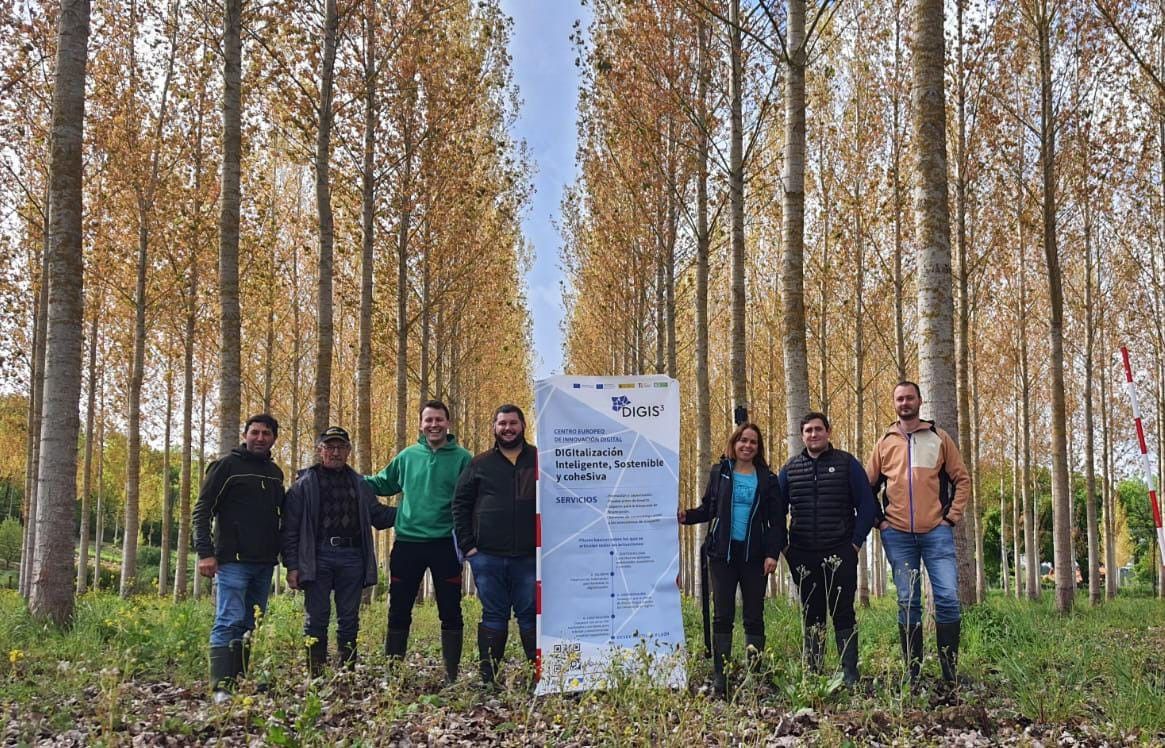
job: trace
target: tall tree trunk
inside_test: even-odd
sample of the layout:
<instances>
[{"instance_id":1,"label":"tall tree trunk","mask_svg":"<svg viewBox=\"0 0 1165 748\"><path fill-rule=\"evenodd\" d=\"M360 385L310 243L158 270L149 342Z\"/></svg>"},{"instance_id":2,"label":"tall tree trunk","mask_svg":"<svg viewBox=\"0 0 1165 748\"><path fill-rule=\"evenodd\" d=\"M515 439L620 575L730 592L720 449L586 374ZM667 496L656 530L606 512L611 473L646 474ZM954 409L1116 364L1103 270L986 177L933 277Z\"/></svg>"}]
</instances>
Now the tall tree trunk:
<instances>
[{"instance_id":1,"label":"tall tree trunk","mask_svg":"<svg viewBox=\"0 0 1165 748\"><path fill-rule=\"evenodd\" d=\"M1055 121L1053 109L1051 42L1053 11L1048 0L1034 0L1037 6L1035 22L1039 47L1041 103L1040 140L1040 159L1043 189L1043 241L1049 292L1050 314L1049 338L1052 400L1051 423L1052 427L1051 440L1053 511L1053 539L1057 610L1065 614L1072 609L1075 591L1074 564L1071 549L1071 529L1070 492L1066 446L1067 436L1063 342L1063 294L1056 228L1055 157Z\"/></svg>"},{"instance_id":2,"label":"tall tree trunk","mask_svg":"<svg viewBox=\"0 0 1165 748\"><path fill-rule=\"evenodd\" d=\"M51 195L45 198L45 223L43 229L43 246L41 256L40 286L38 290L33 323L33 337L29 403L27 418L29 436L40 434L43 404L49 289L51 246ZM36 547L36 521L41 444L38 438L28 438L26 449L26 467L24 523L19 586L22 595L27 599L30 593L33 561Z\"/></svg>"},{"instance_id":3,"label":"tall tree trunk","mask_svg":"<svg viewBox=\"0 0 1165 748\"><path fill-rule=\"evenodd\" d=\"M782 329L786 399L786 442L788 455L796 454L801 448L799 433L800 418L810 410L804 299L804 171L806 147L805 75L807 60L805 0L788 0L787 29L785 47L788 55L785 88L785 148L782 210L783 228L783 247L781 273Z\"/></svg>"},{"instance_id":4,"label":"tall tree trunk","mask_svg":"<svg viewBox=\"0 0 1165 748\"><path fill-rule=\"evenodd\" d=\"M320 96L315 163L317 204L319 227L318 285L317 306L317 358L314 398L313 435L321 433L329 426L333 340L333 253L334 231L330 184L330 145L333 116L332 108L334 75L339 19L335 0L325 0L325 24L320 79Z\"/></svg>"},{"instance_id":5,"label":"tall tree trunk","mask_svg":"<svg viewBox=\"0 0 1165 748\"><path fill-rule=\"evenodd\" d=\"M709 26L702 10L697 21L699 68L697 86L697 104L699 112L697 127L696 180L695 337L696 359L695 366L696 388L696 474L697 491L701 491L712 460L711 409L709 372L709 317L708 312L710 235L709 218L709 145L711 124L709 114L709 79L711 74ZM693 542L696 549L701 548L704 541L704 525L694 525ZM700 575L694 572L694 595L703 594ZM692 556L698 566L698 550Z\"/></svg>"},{"instance_id":6,"label":"tall tree trunk","mask_svg":"<svg viewBox=\"0 0 1165 748\"><path fill-rule=\"evenodd\" d=\"M892 141L891 145L894 218L894 269L893 274L895 329L895 359L898 381L907 380L904 311L905 299L905 283L903 271L903 259L905 252L903 235L904 193L901 177L901 160L902 144L905 139L901 122L901 100L897 82L902 80L902 0L895 0L894 57L894 81L892 89Z\"/></svg>"},{"instance_id":7,"label":"tall tree trunk","mask_svg":"<svg viewBox=\"0 0 1165 748\"><path fill-rule=\"evenodd\" d=\"M361 182L362 218L361 269L359 333L359 348L356 377L357 387L357 420L356 451L357 469L366 475L372 472L372 434L371 419L372 397L372 318L374 283L375 184L376 128L378 117L377 87L378 77L378 62L375 43L377 32L375 0L367 0L365 5L364 94L365 111Z\"/></svg>"},{"instance_id":8,"label":"tall tree trunk","mask_svg":"<svg viewBox=\"0 0 1165 748\"><path fill-rule=\"evenodd\" d=\"M915 197L915 223L917 244L919 371L921 387L931 415L942 429L959 436L953 320L950 233L946 148L946 116L944 82L945 55L943 29L943 0L916 0L914 6L911 104L913 111L913 140L916 174ZM961 522L955 532L959 577L959 599L965 605L975 601L974 548L970 522ZM968 445L960 443L960 449L965 451Z\"/></svg>"},{"instance_id":9,"label":"tall tree trunk","mask_svg":"<svg viewBox=\"0 0 1165 748\"><path fill-rule=\"evenodd\" d=\"M104 362L99 375L101 394L101 400L99 405L97 442L98 452L96 474L96 499L94 545L94 564L92 582L92 586L95 591L100 591L101 567L101 553L104 528L105 509L103 500L104 494L104 457L105 435L105 399L103 386L104 374Z\"/></svg>"},{"instance_id":10,"label":"tall tree trunk","mask_svg":"<svg viewBox=\"0 0 1165 748\"><path fill-rule=\"evenodd\" d=\"M958 57L956 91L957 129L956 160L956 233L959 297L958 313L957 378L958 438L961 449L971 457L970 379L970 323L971 307L969 273L969 253L967 231L967 172L969 157L967 149L966 120L966 68L963 35L963 17L965 0L956 0L957 52ZM965 604L978 603L981 599L978 584L976 545L977 502L972 500L964 519L955 530L958 547L968 552L959 554L959 592L961 601ZM972 487L976 486L977 468L974 459L967 459L965 462ZM978 497L972 488L973 499Z\"/></svg>"},{"instance_id":11,"label":"tall tree trunk","mask_svg":"<svg viewBox=\"0 0 1165 748\"><path fill-rule=\"evenodd\" d=\"M220 364L217 447L220 456L226 454L237 445L242 421L240 414L241 398L241 323L238 266L240 211L241 128L241 28L242 0L224 0L223 66L223 115L220 231L219 252L220 346Z\"/></svg>"},{"instance_id":12,"label":"tall tree trunk","mask_svg":"<svg viewBox=\"0 0 1165 748\"><path fill-rule=\"evenodd\" d=\"M832 213L831 178L828 174L826 138L821 138L818 152L821 210L821 237L822 241L821 266L819 273L819 296L817 328L817 343L819 363L819 376L818 395L819 409L826 413L830 413L830 401L828 387L828 299L832 298L830 283L832 250L830 240L832 233L831 223Z\"/></svg>"},{"instance_id":13,"label":"tall tree trunk","mask_svg":"<svg viewBox=\"0 0 1165 748\"><path fill-rule=\"evenodd\" d=\"M1087 535L1089 576L1089 600L1092 605L1099 605L1103 600L1100 578L1100 559L1095 464L1095 422L1093 405L1095 346L1095 320L1093 310L1093 264L1092 231L1093 227L1090 196L1085 183L1083 204L1085 257L1085 371L1084 394L1086 501ZM1113 569L1105 569L1108 574L1114 573Z\"/></svg>"},{"instance_id":14,"label":"tall tree trunk","mask_svg":"<svg viewBox=\"0 0 1165 748\"><path fill-rule=\"evenodd\" d=\"M198 476L204 476L206 467L206 442L207 414L206 410L207 390L203 388L200 394L200 418L198 454ZM193 599L197 600L201 597L203 576L199 574L194 574L192 588Z\"/></svg>"},{"instance_id":15,"label":"tall tree trunk","mask_svg":"<svg viewBox=\"0 0 1165 748\"><path fill-rule=\"evenodd\" d=\"M162 519L158 584L159 596L165 597L169 595L171 556L171 537L173 518L173 500L171 488L170 468L173 401L173 369L167 364L166 378L166 411L164 421L164 441L162 475Z\"/></svg>"},{"instance_id":16,"label":"tall tree trunk","mask_svg":"<svg viewBox=\"0 0 1165 748\"><path fill-rule=\"evenodd\" d=\"M38 469L37 531L30 585L29 611L37 619L48 619L60 627L71 621L74 606L73 533L72 521L76 497L76 467L82 360L83 284L82 237L82 153L87 53L90 7L88 0L63 0L58 31L58 46L54 86L50 167L51 243L46 338L44 401L40 437L42 456Z\"/></svg>"},{"instance_id":17,"label":"tall tree trunk","mask_svg":"<svg viewBox=\"0 0 1165 748\"><path fill-rule=\"evenodd\" d=\"M740 12L740 0L729 0L730 114L729 194L731 222L731 323L730 365L732 388L732 404L734 408L748 407L746 390L745 273L743 128L743 101L744 69Z\"/></svg>"},{"instance_id":18,"label":"tall tree trunk","mask_svg":"<svg viewBox=\"0 0 1165 748\"><path fill-rule=\"evenodd\" d=\"M408 278L409 238L412 214L413 189L412 178L414 154L413 131L412 126L417 97L417 83L415 75L406 82L406 110L402 118L403 161L400 185L400 199L397 242L397 332L396 381L396 420L395 447L398 452L406 446L408 434L408 335L409 331L408 310Z\"/></svg>"},{"instance_id":19,"label":"tall tree trunk","mask_svg":"<svg viewBox=\"0 0 1165 748\"><path fill-rule=\"evenodd\" d=\"M146 285L149 237L146 211L139 198L139 217L134 329L131 370L128 391L125 502L125 525L119 593L124 599L135 592L137 576L137 549L140 530L140 472L141 450L141 392L144 378L146 326L145 313L147 303L146 296Z\"/></svg>"},{"instance_id":20,"label":"tall tree trunk","mask_svg":"<svg viewBox=\"0 0 1165 748\"><path fill-rule=\"evenodd\" d=\"M865 247L862 209L864 173L858 179L855 190L854 203L855 208L854 243L855 247L854 280L855 286L853 299L854 305L854 412L855 433L854 448L857 455L865 455L865 355L864 322ZM869 607L869 588L867 554L868 546L864 546L859 552L859 573L858 588L861 607ZM862 122L862 101L860 93L856 96L857 108L857 121Z\"/></svg>"},{"instance_id":21,"label":"tall tree trunk","mask_svg":"<svg viewBox=\"0 0 1165 748\"><path fill-rule=\"evenodd\" d=\"M85 448L82 472L81 520L80 524L76 581L76 594L81 595L87 592L89 539L90 524L89 519L91 511L89 500L92 490L92 470L94 427L96 407L97 373L97 336L102 304L100 294L94 304L93 316L90 321L88 364L88 389L85 424Z\"/></svg>"},{"instance_id":22,"label":"tall tree trunk","mask_svg":"<svg viewBox=\"0 0 1165 748\"><path fill-rule=\"evenodd\" d=\"M191 263L188 273L189 280L188 293L192 302L187 310L183 346L182 438L179 496L179 528L176 555L174 585L174 601L178 602L186 597L191 525L192 458L193 374L193 353L196 322L196 307L192 300L197 298L198 277L195 263Z\"/></svg>"}]
</instances>

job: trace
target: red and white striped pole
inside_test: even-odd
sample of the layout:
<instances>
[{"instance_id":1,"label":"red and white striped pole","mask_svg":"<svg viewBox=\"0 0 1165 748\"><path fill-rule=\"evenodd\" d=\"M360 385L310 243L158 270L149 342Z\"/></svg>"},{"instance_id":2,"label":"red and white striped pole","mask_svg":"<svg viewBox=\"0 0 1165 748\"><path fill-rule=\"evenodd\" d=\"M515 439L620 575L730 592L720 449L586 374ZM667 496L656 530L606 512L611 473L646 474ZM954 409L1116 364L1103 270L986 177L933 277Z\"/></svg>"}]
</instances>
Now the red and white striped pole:
<instances>
[{"instance_id":1,"label":"red and white striped pole","mask_svg":"<svg viewBox=\"0 0 1165 748\"><path fill-rule=\"evenodd\" d=\"M1138 399L1132 374L1129 355L1127 347L1120 347L1126 378L1126 384L1131 402L1138 440L1142 458L1142 464L1148 492L1161 559L1165 559L1165 528L1163 528L1162 517L1156 490L1156 485L1149 460L1145 436Z\"/></svg>"}]
</instances>

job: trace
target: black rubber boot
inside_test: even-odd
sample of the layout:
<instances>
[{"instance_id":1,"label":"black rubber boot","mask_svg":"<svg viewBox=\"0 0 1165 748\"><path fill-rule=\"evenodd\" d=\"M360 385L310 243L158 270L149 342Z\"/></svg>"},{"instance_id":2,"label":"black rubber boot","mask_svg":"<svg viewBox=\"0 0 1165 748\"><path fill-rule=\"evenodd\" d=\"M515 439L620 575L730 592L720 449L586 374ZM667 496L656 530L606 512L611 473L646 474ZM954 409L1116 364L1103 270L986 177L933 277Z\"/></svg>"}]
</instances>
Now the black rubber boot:
<instances>
[{"instance_id":1,"label":"black rubber boot","mask_svg":"<svg viewBox=\"0 0 1165 748\"><path fill-rule=\"evenodd\" d=\"M209 677L213 703L223 703L230 700L230 693L233 689L236 674L230 646L216 646L209 649Z\"/></svg>"},{"instance_id":2,"label":"black rubber boot","mask_svg":"<svg viewBox=\"0 0 1165 748\"><path fill-rule=\"evenodd\" d=\"M388 629L386 633L384 652L386 657L399 659L404 657L406 652L409 633L409 629Z\"/></svg>"},{"instance_id":3,"label":"black rubber boot","mask_svg":"<svg viewBox=\"0 0 1165 748\"><path fill-rule=\"evenodd\" d=\"M816 674L822 674L824 670L825 642L822 629L818 626L811 626L804 631L803 638L803 654L807 670Z\"/></svg>"},{"instance_id":4,"label":"black rubber boot","mask_svg":"<svg viewBox=\"0 0 1165 748\"><path fill-rule=\"evenodd\" d=\"M526 659L531 662L535 661L537 657L537 633L536 629L520 629L519 632L521 642Z\"/></svg>"},{"instance_id":5,"label":"black rubber boot","mask_svg":"<svg viewBox=\"0 0 1165 748\"><path fill-rule=\"evenodd\" d=\"M354 669L357 659L357 643L354 641L341 641L337 643L338 653L338 666L349 670Z\"/></svg>"},{"instance_id":6,"label":"black rubber boot","mask_svg":"<svg viewBox=\"0 0 1165 748\"><path fill-rule=\"evenodd\" d=\"M479 624L477 631L480 671L483 684L487 687L492 687L496 685L497 670L502 658L508 636L508 630L497 631L489 628L483 624Z\"/></svg>"},{"instance_id":7,"label":"black rubber boot","mask_svg":"<svg viewBox=\"0 0 1165 748\"><path fill-rule=\"evenodd\" d=\"M446 674L446 682L451 685L457 679L463 646L463 628L455 629L441 629L441 638L442 656Z\"/></svg>"},{"instance_id":8,"label":"black rubber boot","mask_svg":"<svg viewBox=\"0 0 1165 748\"><path fill-rule=\"evenodd\" d=\"M912 625L904 624L899 624L900 646L910 685L915 685L920 678L923 653L923 633L921 623Z\"/></svg>"},{"instance_id":9,"label":"black rubber boot","mask_svg":"<svg viewBox=\"0 0 1165 748\"><path fill-rule=\"evenodd\" d=\"M842 669L845 686L851 688L856 685L860 677L858 665L858 633L856 628L835 630L835 639Z\"/></svg>"},{"instance_id":10,"label":"black rubber boot","mask_svg":"<svg viewBox=\"0 0 1165 748\"><path fill-rule=\"evenodd\" d=\"M765 635L750 635L746 634L744 638L746 666L749 672L755 673L761 670L763 663L763 659L766 643Z\"/></svg>"},{"instance_id":11,"label":"black rubber boot","mask_svg":"<svg viewBox=\"0 0 1165 748\"><path fill-rule=\"evenodd\" d=\"M327 644L326 640L317 640L307 647L307 651L308 671L311 678L315 678L321 676L327 659Z\"/></svg>"},{"instance_id":12,"label":"black rubber boot","mask_svg":"<svg viewBox=\"0 0 1165 748\"><path fill-rule=\"evenodd\" d=\"M537 666L537 631L535 627L530 629L519 629L520 638L524 654L529 664L528 680L526 684L527 688L532 690L537 684L538 677Z\"/></svg>"},{"instance_id":13,"label":"black rubber boot","mask_svg":"<svg viewBox=\"0 0 1165 748\"><path fill-rule=\"evenodd\" d=\"M732 642L732 633L713 633L713 690L715 694L722 697L727 695L727 686L726 665L731 656Z\"/></svg>"},{"instance_id":14,"label":"black rubber boot","mask_svg":"<svg viewBox=\"0 0 1165 748\"><path fill-rule=\"evenodd\" d=\"M246 677L247 673L246 665L248 664L245 654L245 640L241 639L231 640L229 644L233 673L236 680Z\"/></svg>"},{"instance_id":15,"label":"black rubber boot","mask_svg":"<svg viewBox=\"0 0 1165 748\"><path fill-rule=\"evenodd\" d=\"M957 664L961 632L961 624L958 620L952 623L936 623L936 640L939 660L944 682L952 686L957 684Z\"/></svg>"}]
</instances>

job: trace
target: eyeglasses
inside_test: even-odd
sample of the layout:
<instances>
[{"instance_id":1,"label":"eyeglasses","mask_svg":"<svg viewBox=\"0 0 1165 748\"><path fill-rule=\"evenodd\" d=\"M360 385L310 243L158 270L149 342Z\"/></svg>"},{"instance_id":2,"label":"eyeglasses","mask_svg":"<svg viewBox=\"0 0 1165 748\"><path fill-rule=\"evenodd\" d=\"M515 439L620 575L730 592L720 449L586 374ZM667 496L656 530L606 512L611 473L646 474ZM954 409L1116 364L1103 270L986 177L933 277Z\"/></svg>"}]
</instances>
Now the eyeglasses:
<instances>
[{"instance_id":1,"label":"eyeglasses","mask_svg":"<svg viewBox=\"0 0 1165 748\"><path fill-rule=\"evenodd\" d=\"M321 446L321 450L325 452L343 453L347 452L351 449L351 445L346 443L330 444L332 443L326 443Z\"/></svg>"}]
</instances>

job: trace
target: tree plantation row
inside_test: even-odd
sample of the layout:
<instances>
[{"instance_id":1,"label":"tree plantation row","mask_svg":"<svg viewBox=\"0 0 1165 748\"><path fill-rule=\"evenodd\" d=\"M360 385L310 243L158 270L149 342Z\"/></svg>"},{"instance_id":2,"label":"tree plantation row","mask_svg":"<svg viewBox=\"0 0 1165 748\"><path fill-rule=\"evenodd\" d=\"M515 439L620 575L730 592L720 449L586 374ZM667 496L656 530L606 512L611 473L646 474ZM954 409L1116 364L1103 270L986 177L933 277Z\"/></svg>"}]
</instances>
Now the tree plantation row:
<instances>
[{"instance_id":1,"label":"tree plantation row","mask_svg":"<svg viewBox=\"0 0 1165 748\"><path fill-rule=\"evenodd\" d=\"M593 25L577 41L581 63L579 179L563 199L564 261L569 280L566 356L573 371L658 370L679 378L688 401L683 427L688 487L696 486L740 407L798 452L798 419L813 407L831 414L837 444L864 459L894 417L889 393L898 380L918 378L925 416L955 436L973 474L972 511L958 529L960 596L967 605L1000 583L1017 595L1039 595L1039 560L1053 564L1058 609L1072 608L1077 558L1093 604L1112 595L1132 537L1139 532L1148 576L1161 578L1146 497L1139 531L1116 498L1118 481L1137 472L1138 449L1117 348L1131 349L1155 465L1165 427L1165 318L1160 295L1165 273L1165 5L1114 0L847 0L843 2L662 0L649 3L595 2ZM881 563L863 571L861 588L883 584ZM698 536L684 542L688 569L694 569ZM1041 550L1041 533L1051 530L1053 551Z\"/></svg>"},{"instance_id":2,"label":"tree plantation row","mask_svg":"<svg viewBox=\"0 0 1165 748\"><path fill-rule=\"evenodd\" d=\"M205 459L238 445L243 414L270 410L287 424L275 456L291 473L309 462L312 436L336 421L352 428L362 471L414 438L416 402L437 395L454 404L454 428L485 439L490 411L503 399L529 402L528 318L519 279L530 258L518 224L530 192L530 158L509 133L519 105L506 49L512 23L494 2L203 2L7 4L0 15L3 147L4 379L25 404L22 447L6 456L5 477L23 476L25 531L21 586L35 613L66 621L72 608L75 496L80 495L81 539L94 534L88 524L107 446L124 440L125 460L115 501L123 510L122 594L135 590L137 547L144 503L162 505L160 537L167 544L176 524L179 559L189 551L189 501ZM161 475L181 474L173 499L142 498L144 443L162 451ZM189 587L185 561L177 561L174 580L180 595ZM84 563L75 576L84 590Z\"/></svg>"},{"instance_id":3,"label":"tree plantation row","mask_svg":"<svg viewBox=\"0 0 1165 748\"><path fill-rule=\"evenodd\" d=\"M1039 595L1039 560L1053 563L1058 608L1072 608L1077 557L1093 603L1116 593L1116 569L1131 558L1160 579L1144 502L1124 503L1117 488L1132 472L1136 446L1115 352L1122 343L1133 351L1154 453L1165 428L1165 84L1165 7L1128 0L656 0L632 3L595 0L590 24L573 33L580 74L577 181L562 196L566 371L579 374L667 372L684 392L681 504L690 505L739 408L797 450L797 420L813 407L831 414L837 444L862 457L893 417L888 392L900 378L920 381L925 415L955 436L972 472L972 511L959 528L961 598L969 605L999 583L1015 594ZM20 494L23 528L20 584L34 614L67 621L84 573L97 497L123 528L121 594L135 591L142 519L159 522L163 593L187 594L190 502L203 461L236 445L243 414L270 410L286 425L274 456L290 473L309 462L310 436L337 422L353 430L356 468L366 473L411 440L416 403L433 395L451 403L453 428L474 451L488 438L488 415L500 401L530 405L530 322L521 279L532 257L519 223L531 195L532 156L511 134L520 103L507 47L513 25L497 1L403 0L64 2L0 9L0 252L4 252L0 368L5 383L3 484ZM695 592L699 529L682 535L684 587ZM877 547L864 560L860 589L881 593L885 574Z\"/></svg>"}]
</instances>

